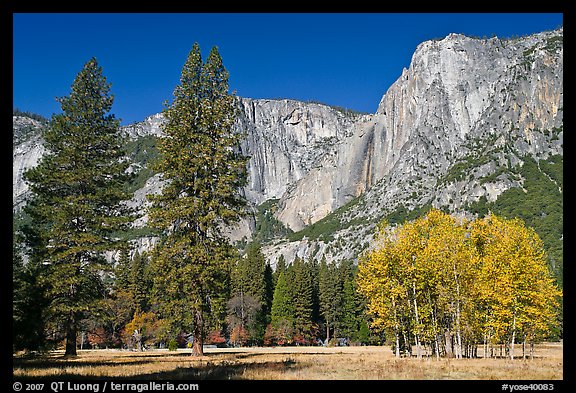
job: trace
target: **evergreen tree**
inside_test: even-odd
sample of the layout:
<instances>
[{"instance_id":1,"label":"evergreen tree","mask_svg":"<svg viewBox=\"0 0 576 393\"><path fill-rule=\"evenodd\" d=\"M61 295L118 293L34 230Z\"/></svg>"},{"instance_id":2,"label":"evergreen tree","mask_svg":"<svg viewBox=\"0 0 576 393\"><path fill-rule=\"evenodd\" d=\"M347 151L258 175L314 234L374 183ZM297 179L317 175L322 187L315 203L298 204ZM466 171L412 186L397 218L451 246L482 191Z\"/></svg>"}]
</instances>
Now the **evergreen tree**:
<instances>
[{"instance_id":1,"label":"evergreen tree","mask_svg":"<svg viewBox=\"0 0 576 393\"><path fill-rule=\"evenodd\" d=\"M242 291L255 297L261 303L265 302L266 291L264 277L266 262L265 258L261 250L260 244L254 242L249 244L245 257L239 259L233 272L232 283L232 292L235 293Z\"/></svg>"},{"instance_id":2,"label":"evergreen tree","mask_svg":"<svg viewBox=\"0 0 576 393\"><path fill-rule=\"evenodd\" d=\"M113 287L114 291L125 290L129 288L131 280L131 272L130 274L131 266L131 261L129 253L128 247L123 247L120 251L119 256L113 271L114 273L114 282Z\"/></svg>"},{"instance_id":3,"label":"evergreen tree","mask_svg":"<svg viewBox=\"0 0 576 393\"><path fill-rule=\"evenodd\" d=\"M210 323L219 324L225 313L230 265L236 254L223 234L223 228L237 221L244 209L245 202L238 192L246 181L246 158L241 156L239 146L241 135L233 131L236 114L235 97L228 93L228 75L216 46L212 49L205 63L202 62L199 45L195 42L183 67L179 86L175 87L173 103L165 109L164 136L159 139L160 157L155 169L159 171L166 182L161 194L148 196L152 203L149 213L149 225L162 231L162 238L152 255L155 273L154 292L163 317L171 323L173 335L192 330L194 340L193 351L195 355L203 355L202 345L206 328Z\"/></svg>"},{"instance_id":4,"label":"evergreen tree","mask_svg":"<svg viewBox=\"0 0 576 393\"><path fill-rule=\"evenodd\" d=\"M47 314L52 321L62 326L66 336L66 355L76 355L76 338L79 321L89 313L92 303L103 295L101 272L110 268L103 255L105 251L118 249L120 241L116 235L119 231L125 230L132 219L127 208L120 203L130 197L123 189L129 178L127 171L128 165L121 147L123 143L119 129L119 121L109 114L113 101L110 88L96 59L92 58L86 63L73 82L70 95L59 99L63 113L53 116L49 125L42 133L46 150L38 165L24 173L33 197L24 210L32 217L32 224L27 230L29 246L32 250L31 260L42 265L41 279L50 302Z\"/></svg>"},{"instance_id":5,"label":"evergreen tree","mask_svg":"<svg viewBox=\"0 0 576 393\"><path fill-rule=\"evenodd\" d=\"M39 270L38 266L31 262L24 264L20 242L20 236L15 234L13 237L13 267L12 271L13 279L13 350L40 350L44 342L44 326L42 314L47 304L42 287L37 281Z\"/></svg>"},{"instance_id":6,"label":"evergreen tree","mask_svg":"<svg viewBox=\"0 0 576 393\"><path fill-rule=\"evenodd\" d=\"M326 331L326 344L330 341L331 337L335 338L341 312L342 292L338 268L334 263L327 265L325 258L322 258L319 268L319 291L320 313L324 319ZM330 329L333 329L333 336L330 335Z\"/></svg>"},{"instance_id":7,"label":"evergreen tree","mask_svg":"<svg viewBox=\"0 0 576 393\"><path fill-rule=\"evenodd\" d=\"M294 306L292 296L292 292L286 280L286 272L281 272L278 278L274 293L271 311L271 324L273 329L277 332L276 336L284 342L290 341L293 335L294 323Z\"/></svg>"},{"instance_id":8,"label":"evergreen tree","mask_svg":"<svg viewBox=\"0 0 576 393\"><path fill-rule=\"evenodd\" d=\"M281 254L278 258L275 269L274 268L273 280L274 286L276 286L280 273L286 272L286 268L287 270L285 259L283 254Z\"/></svg>"},{"instance_id":9,"label":"evergreen tree","mask_svg":"<svg viewBox=\"0 0 576 393\"><path fill-rule=\"evenodd\" d=\"M263 309L264 314L266 323L266 325L270 323L272 303L273 299L274 291L274 284L273 271L269 263L267 261L264 274L265 294L265 299Z\"/></svg>"},{"instance_id":10,"label":"evergreen tree","mask_svg":"<svg viewBox=\"0 0 576 393\"><path fill-rule=\"evenodd\" d=\"M133 293L136 309L140 311L148 311L149 307L149 299L152 287L152 281L149 273L148 258L146 253L141 254L136 250L131 260L129 283L131 292Z\"/></svg>"},{"instance_id":11,"label":"evergreen tree","mask_svg":"<svg viewBox=\"0 0 576 393\"><path fill-rule=\"evenodd\" d=\"M127 246L120 250L119 256L113 271L114 275L114 279L109 288L108 294L101 304L102 312L100 323L110 332L112 345L119 345L122 338L122 330L131 320L134 316L136 311L136 303L133 291L132 292L131 275L132 260Z\"/></svg>"},{"instance_id":12,"label":"evergreen tree","mask_svg":"<svg viewBox=\"0 0 576 393\"><path fill-rule=\"evenodd\" d=\"M310 339L310 334L312 326L313 304L313 285L311 273L307 266L301 258L296 257L289 269L292 273L291 276L291 284L292 300L294 311L294 325L296 332L302 339L306 341Z\"/></svg>"},{"instance_id":13,"label":"evergreen tree","mask_svg":"<svg viewBox=\"0 0 576 393\"><path fill-rule=\"evenodd\" d=\"M316 328L320 322L321 318L320 311L319 288L319 265L315 258L311 258L307 261L306 266L310 273L311 278L312 296L312 321Z\"/></svg>"},{"instance_id":14,"label":"evergreen tree","mask_svg":"<svg viewBox=\"0 0 576 393\"><path fill-rule=\"evenodd\" d=\"M266 265L265 258L258 243L252 242L248 247L245 257L239 259L231 274L231 298L229 302L229 311L233 312L229 316L236 322L231 325L232 330L239 324L243 332L247 332L249 341L256 343L261 343L266 327L266 315L269 310L266 297L266 284L265 279Z\"/></svg>"},{"instance_id":15,"label":"evergreen tree","mask_svg":"<svg viewBox=\"0 0 576 393\"><path fill-rule=\"evenodd\" d=\"M149 267L147 253L140 254L137 250L130 259L128 249L126 248L121 251L114 270L115 279L111 291L104 305L104 311L107 315L107 321L113 326L112 330L114 334L118 332L118 328L125 325L137 314L150 311L150 299L152 288L152 280Z\"/></svg>"},{"instance_id":16,"label":"evergreen tree","mask_svg":"<svg viewBox=\"0 0 576 393\"><path fill-rule=\"evenodd\" d=\"M343 285L342 304L342 309L340 333L342 337L346 337L349 340L353 340L357 339L358 334L360 327L358 304L356 293L356 287L354 278L352 276L346 278Z\"/></svg>"}]
</instances>

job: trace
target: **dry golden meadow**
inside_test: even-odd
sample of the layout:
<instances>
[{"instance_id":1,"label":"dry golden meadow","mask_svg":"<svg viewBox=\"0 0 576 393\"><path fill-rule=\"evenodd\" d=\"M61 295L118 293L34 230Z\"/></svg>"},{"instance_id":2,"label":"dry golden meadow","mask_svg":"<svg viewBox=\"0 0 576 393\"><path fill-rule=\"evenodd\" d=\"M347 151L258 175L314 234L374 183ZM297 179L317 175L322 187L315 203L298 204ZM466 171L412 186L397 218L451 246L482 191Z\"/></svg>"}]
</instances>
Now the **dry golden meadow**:
<instances>
[{"instance_id":1,"label":"dry golden meadow","mask_svg":"<svg viewBox=\"0 0 576 393\"><path fill-rule=\"evenodd\" d=\"M188 350L169 351L165 350L152 350L144 352L135 352L116 350L82 350L74 358L64 357L61 351L32 358L14 355L13 360L13 374L15 378L87 378L92 379L113 377L117 378L153 380L198 379L297 380L463 380L491 379L496 380L563 380L563 347L561 343L537 344L534 359L475 359L395 358L390 347L282 347L205 349L205 356L197 358L191 356ZM521 356L522 352L520 345L516 354Z\"/></svg>"}]
</instances>

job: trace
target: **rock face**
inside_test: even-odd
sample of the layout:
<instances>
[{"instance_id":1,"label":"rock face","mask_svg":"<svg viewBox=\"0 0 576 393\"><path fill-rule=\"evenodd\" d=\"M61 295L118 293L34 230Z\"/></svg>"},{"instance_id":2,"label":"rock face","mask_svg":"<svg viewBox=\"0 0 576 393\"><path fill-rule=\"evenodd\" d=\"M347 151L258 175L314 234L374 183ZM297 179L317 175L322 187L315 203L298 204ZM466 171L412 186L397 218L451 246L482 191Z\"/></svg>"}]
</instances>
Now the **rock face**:
<instances>
[{"instance_id":1,"label":"rock face","mask_svg":"<svg viewBox=\"0 0 576 393\"><path fill-rule=\"evenodd\" d=\"M550 154L562 154L562 135L556 139L546 137L542 131L563 125L563 63L562 30L535 35L524 39L503 41L496 38L481 40L453 34L440 41L427 41L417 47L410 66L384 96L375 115L375 133L388 140L383 144L386 158L380 167L373 170L379 180L389 175L391 182L406 191L411 191L410 183L417 182L425 186L424 177L439 179L458 161L475 153L473 143L491 140L496 144L491 147L510 145L510 154L516 159L525 154L544 157ZM460 191L456 193L466 198L479 196ZM388 195L381 198L389 201L401 196ZM488 192L491 200L497 195Z\"/></svg>"},{"instance_id":2,"label":"rock face","mask_svg":"<svg viewBox=\"0 0 576 393\"><path fill-rule=\"evenodd\" d=\"M522 188L522 179L510 175L507 170L522 163L525 155L539 160L554 155L563 155L563 34L562 29L513 40L479 39L453 34L441 40L424 42L417 47L410 65L384 95L375 114L358 119L350 135L334 144L332 151L324 156L319 166L297 182L293 192L282 198L277 215L279 219L295 230L314 222L360 194L358 201L331 219L331 223L338 221L340 230L331 233L328 241L304 238L295 242L281 242L269 245L265 251L274 258L282 253L288 261L297 256L305 258L326 256L328 260L355 259L373 236L375 223L381 218L400 206L410 210L429 205L462 214L466 207L484 197L493 202L505 191L513 187Z\"/></svg>"},{"instance_id":3,"label":"rock face","mask_svg":"<svg viewBox=\"0 0 576 393\"><path fill-rule=\"evenodd\" d=\"M339 195L333 192L330 181L334 174L326 172L324 162L334 155L340 143L353 135L357 122L365 116L343 112L325 105L287 100L262 100L240 99L242 109L238 126L247 136L242 146L243 153L251 157L248 166L248 184L245 189L247 199L257 205L270 199L281 199L277 217L291 229L298 230L327 214L344 201ZM316 187L309 190L309 183Z\"/></svg>"},{"instance_id":4,"label":"rock face","mask_svg":"<svg viewBox=\"0 0 576 393\"><path fill-rule=\"evenodd\" d=\"M165 121L163 115L160 113L147 117L144 121L123 127L124 133L131 139L135 139L140 137L151 136L159 136L163 133L161 128Z\"/></svg>"},{"instance_id":5,"label":"rock face","mask_svg":"<svg viewBox=\"0 0 576 393\"><path fill-rule=\"evenodd\" d=\"M369 240L376 220L401 205L410 210L428 204L460 213L469 204L484 196L491 202L510 187L522 187L522 180L509 175L501 169L521 164L525 155L544 160L551 155L563 155L563 29L516 39L478 39L452 33L443 39L423 42L416 49L410 65L383 96L376 113L368 115L347 112L321 104L294 101L239 98L238 130L246 135L241 149L250 159L248 165L248 184L243 191L251 205L255 207L267 201L276 200L274 217L293 231L297 232L337 213L340 229L333 233L329 242L302 238L292 242L280 239L267 245L264 250L273 261L282 253L289 262L297 254L303 257L318 257L325 255L330 260L356 257ZM36 164L44 150L37 135L15 145L13 152L13 199L15 208L21 205L26 191L21 177L23 170ZM122 128L131 139L161 135L162 114L155 114L143 122ZM230 232L232 239L248 238L255 229L254 221L249 219ZM132 203L142 204L146 190L159 190L158 176L147 181ZM352 245L330 253L335 243Z\"/></svg>"},{"instance_id":6,"label":"rock face","mask_svg":"<svg viewBox=\"0 0 576 393\"><path fill-rule=\"evenodd\" d=\"M484 39L480 40L452 33L443 40L425 42L417 47L410 65L383 97L375 115L358 117L350 133L338 140L307 175L297 181L293 191L283 196L277 218L295 231L318 220L387 177L386 187L378 187L369 199L380 201L379 208L393 205L421 187L430 191L453 164L470 153L469 141L485 140L494 136L501 145L513 140L514 160L520 155L546 156L550 154L562 154L562 134L558 139L546 138L541 131L561 126L563 121L563 62L562 29L517 40ZM488 186L482 190L471 184L455 189L439 190L438 203L456 198L455 209L471 198L487 195L490 201L513 184L504 179L502 184Z\"/></svg>"},{"instance_id":7,"label":"rock face","mask_svg":"<svg viewBox=\"0 0 576 393\"><path fill-rule=\"evenodd\" d=\"M18 210L25 204L25 200L28 190L28 185L24 182L23 177L24 172L29 168L36 166L44 151L42 140L40 137L40 130L47 125L37 120L24 116L13 116L13 209Z\"/></svg>"}]
</instances>

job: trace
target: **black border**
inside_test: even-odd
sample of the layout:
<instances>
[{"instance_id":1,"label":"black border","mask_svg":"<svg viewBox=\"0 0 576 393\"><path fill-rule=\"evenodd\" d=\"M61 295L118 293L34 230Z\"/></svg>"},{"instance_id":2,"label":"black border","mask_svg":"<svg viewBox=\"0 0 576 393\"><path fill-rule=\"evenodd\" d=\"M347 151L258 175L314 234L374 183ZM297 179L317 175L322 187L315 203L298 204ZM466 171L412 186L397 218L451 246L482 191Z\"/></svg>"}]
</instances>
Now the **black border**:
<instances>
[{"instance_id":1,"label":"black border","mask_svg":"<svg viewBox=\"0 0 576 393\"><path fill-rule=\"evenodd\" d=\"M282 9L278 10L278 5L270 1L264 4L249 2L226 4L169 1L157 2L140 2L135 6L126 2L101 0L96 3L43 1L28 0L17 4L2 2L0 22L4 52L13 53L13 13L24 13L117 12L121 13L222 12L251 13L274 12L306 13L313 12L342 12L349 13L402 12L435 13L439 12L508 13L558 12L564 14L564 35L568 37L567 53L572 53L572 12L571 1L519 2L510 1L446 2L424 2L418 5L408 1L391 3L379 2L381 9L375 9L374 2L354 3L352 10L331 3L328 8L320 4L289 2L280 5ZM564 300L564 352L563 367L563 380L532 381L498 380L494 381L474 380L447 380L443 381L415 380L392 381L354 380L289 381L285 380L267 381L251 380L219 381L165 381L175 384L183 382L197 383L201 392L225 389L244 389L269 391L278 387L292 389L322 391L329 389L359 389L380 388L409 391L423 389L445 392L452 391L460 392L469 388L479 388L486 392L504 391L502 385L554 384L554 391L562 391L569 386L575 386L574 381L575 368L571 359L574 350L572 333L573 325L571 319L573 291L569 277L575 278L573 262L564 262L565 275ZM13 378L12 359L5 347L6 358L4 363L7 369L3 375L12 375L1 385L14 392L14 382L25 384L33 382L45 384L43 391L50 392L50 382L73 381L69 379L56 379L28 380ZM8 56L3 56L1 71L1 86L6 90L13 85L12 63L7 65ZM566 79L571 80L576 69L568 56ZM564 231L564 245L571 245L572 232L569 225ZM567 110L568 132L564 134L565 142L571 139L570 115L573 111ZM82 383L98 383L100 393L105 382L101 380L81 379ZM12 283L7 272L3 276L6 281L3 287L12 291ZM2 110L8 123L10 109L4 100ZM11 315L10 301L5 301L5 315ZM127 383L148 383L148 380L123 380ZM571 154L567 155L565 163L571 168ZM6 225L6 239L11 239L12 233ZM109 378L105 380L118 382L122 379ZM11 125L5 124L6 134ZM11 299L8 293L3 299ZM569 202L565 208L572 209ZM9 96L7 90L3 96ZM566 108L572 107L565 103Z\"/></svg>"}]
</instances>

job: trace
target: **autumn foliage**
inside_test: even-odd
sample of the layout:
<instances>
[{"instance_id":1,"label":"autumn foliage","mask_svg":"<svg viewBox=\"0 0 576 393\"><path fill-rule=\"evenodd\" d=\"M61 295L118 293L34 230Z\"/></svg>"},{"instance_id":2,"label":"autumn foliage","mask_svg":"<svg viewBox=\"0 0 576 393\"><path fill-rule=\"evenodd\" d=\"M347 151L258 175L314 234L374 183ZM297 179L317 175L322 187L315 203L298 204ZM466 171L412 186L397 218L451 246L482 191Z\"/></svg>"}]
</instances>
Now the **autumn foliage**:
<instances>
[{"instance_id":1,"label":"autumn foliage","mask_svg":"<svg viewBox=\"0 0 576 393\"><path fill-rule=\"evenodd\" d=\"M533 344L548 335L557 320L558 301L562 294L555 284L548 269L542 242L535 232L518 219L509 220L493 215L472 221L456 218L433 208L426 216L395 228L382 226L375 248L363 256L359 262L358 289L368 299L367 308L372 317L372 327L386 332L392 339L396 356L412 355L412 347L416 347L416 356L421 357L426 346L437 357L477 357L478 346L482 344L484 357L496 356L496 347L504 346L506 355L513 359L516 342L521 344L526 357L526 344Z\"/></svg>"}]
</instances>

